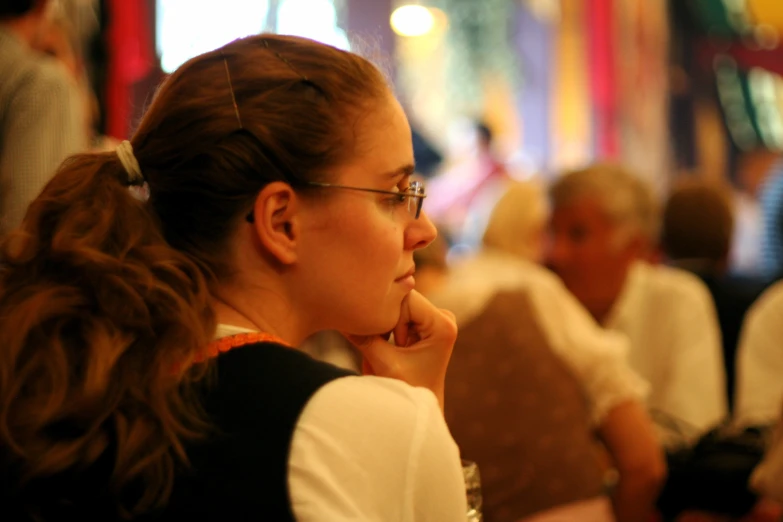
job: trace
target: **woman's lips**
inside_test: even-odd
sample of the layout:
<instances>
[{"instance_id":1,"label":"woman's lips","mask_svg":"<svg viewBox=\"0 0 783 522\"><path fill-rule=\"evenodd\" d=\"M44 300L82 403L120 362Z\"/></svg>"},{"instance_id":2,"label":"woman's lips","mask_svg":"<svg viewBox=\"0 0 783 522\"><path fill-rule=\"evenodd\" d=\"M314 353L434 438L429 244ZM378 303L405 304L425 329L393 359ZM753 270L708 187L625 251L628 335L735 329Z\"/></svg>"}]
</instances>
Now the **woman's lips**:
<instances>
[{"instance_id":1,"label":"woman's lips","mask_svg":"<svg viewBox=\"0 0 783 522\"><path fill-rule=\"evenodd\" d=\"M412 290L415 286L415 277L414 279L415 266L403 275L395 280L395 282L404 285L402 286L407 286Z\"/></svg>"},{"instance_id":2,"label":"woman's lips","mask_svg":"<svg viewBox=\"0 0 783 522\"><path fill-rule=\"evenodd\" d=\"M415 279L413 275L412 274L410 275L404 276L395 280L395 282L402 285L407 287L412 290L415 286Z\"/></svg>"}]
</instances>

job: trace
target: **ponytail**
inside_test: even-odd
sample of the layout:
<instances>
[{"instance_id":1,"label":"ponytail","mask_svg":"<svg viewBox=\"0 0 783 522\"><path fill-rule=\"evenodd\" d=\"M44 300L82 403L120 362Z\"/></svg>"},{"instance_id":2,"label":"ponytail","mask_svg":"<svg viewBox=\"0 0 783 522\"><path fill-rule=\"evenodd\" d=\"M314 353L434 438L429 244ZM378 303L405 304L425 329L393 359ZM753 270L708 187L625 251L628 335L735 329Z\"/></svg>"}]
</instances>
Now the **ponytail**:
<instances>
[{"instance_id":1,"label":"ponytail","mask_svg":"<svg viewBox=\"0 0 783 522\"><path fill-rule=\"evenodd\" d=\"M0 461L19 471L14 478L17 488L34 479L55 475L69 469L90 467L110 446L117 449L109 487L118 499L129 484L142 487L129 512L141 512L163 504L171 492L176 462L187 462L183 442L199 435L205 426L191 383L200 377L194 369L173 372L210 341L215 326L204 274L188 257L167 245L154 214L129 189L128 175L116 153L76 155L67 161L29 208L21 227L6 237L0 245ZM65 438L52 433L69 433Z\"/></svg>"}]
</instances>

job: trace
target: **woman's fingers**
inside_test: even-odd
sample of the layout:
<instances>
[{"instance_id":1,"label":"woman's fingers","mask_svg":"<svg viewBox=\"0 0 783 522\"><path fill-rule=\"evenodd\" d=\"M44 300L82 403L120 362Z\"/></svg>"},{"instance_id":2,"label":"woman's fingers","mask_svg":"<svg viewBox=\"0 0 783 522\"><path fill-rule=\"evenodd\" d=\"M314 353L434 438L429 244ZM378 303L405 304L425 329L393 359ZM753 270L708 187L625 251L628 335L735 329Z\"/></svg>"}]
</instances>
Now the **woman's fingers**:
<instances>
[{"instance_id":1,"label":"woman's fingers","mask_svg":"<svg viewBox=\"0 0 783 522\"><path fill-rule=\"evenodd\" d=\"M393 331L395 345L404 347L409 345L409 331L411 327L411 307L410 309L411 292L404 298L401 305L400 316L396 325Z\"/></svg>"},{"instance_id":2,"label":"woman's fingers","mask_svg":"<svg viewBox=\"0 0 783 522\"><path fill-rule=\"evenodd\" d=\"M457 333L457 328L454 316L450 311L438 309L420 294L413 291L402 301L399 321L393 330L394 344L382 335L368 336L344 335L363 355L363 374L397 378L415 386L423 386L432 390L441 400L446 371Z\"/></svg>"}]
</instances>

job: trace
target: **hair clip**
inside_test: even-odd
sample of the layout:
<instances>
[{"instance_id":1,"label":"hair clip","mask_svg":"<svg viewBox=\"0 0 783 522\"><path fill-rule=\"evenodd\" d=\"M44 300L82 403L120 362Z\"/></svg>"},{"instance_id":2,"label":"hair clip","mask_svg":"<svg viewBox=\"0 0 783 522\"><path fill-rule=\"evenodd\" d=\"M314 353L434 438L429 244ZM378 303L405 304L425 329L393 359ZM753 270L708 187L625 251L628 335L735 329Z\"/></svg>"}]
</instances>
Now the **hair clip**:
<instances>
[{"instance_id":1,"label":"hair clip","mask_svg":"<svg viewBox=\"0 0 783 522\"><path fill-rule=\"evenodd\" d=\"M221 49L220 54L223 59L229 88L232 101L239 127L239 129L244 129L241 119L233 87L228 64L227 58Z\"/></svg>"}]
</instances>

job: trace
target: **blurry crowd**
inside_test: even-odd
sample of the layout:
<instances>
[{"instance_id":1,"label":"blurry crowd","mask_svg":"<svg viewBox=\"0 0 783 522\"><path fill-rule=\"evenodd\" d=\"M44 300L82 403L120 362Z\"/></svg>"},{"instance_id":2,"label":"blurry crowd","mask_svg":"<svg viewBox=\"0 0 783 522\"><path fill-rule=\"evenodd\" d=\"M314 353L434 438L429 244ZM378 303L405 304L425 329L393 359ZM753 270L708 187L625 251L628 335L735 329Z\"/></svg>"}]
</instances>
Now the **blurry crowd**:
<instances>
[{"instance_id":1,"label":"blurry crowd","mask_svg":"<svg viewBox=\"0 0 783 522\"><path fill-rule=\"evenodd\" d=\"M450 367L447 406L448 423L465 455L476 454L487 484L486 508L494 520L517 520L502 513L541 514L543 503L554 516L566 516L563 506L585 509L578 501L588 496L575 482L597 497L608 476L617 481L614 502L622 502L625 488L633 490L626 502L640 509L644 498L659 506L668 519L722 511L724 516L754 513L751 504L774 520L778 514L760 491L752 491L748 482L764 448L768 448L783 405L783 359L777 331L783 312L781 269L783 160L770 151L753 151L741 158L738 177L757 176L760 205L754 206L756 220L738 227L739 194L727 183L708 182L696 177L675 180L669 193L661 197L640 176L617 163L602 162L552 176L514 173L495 157L485 124L476 124L477 148L469 192L458 193L464 174L447 171L431 181L427 211L440 226L441 238L418 254L420 289L437 303L456 312L461 331ZM596 432L616 475L596 472L608 463L580 457L578 438ZM741 450L727 449L731 443L751 445L756 456L736 468L723 482L706 478L730 469ZM712 471L695 450L708 446L720 459ZM669 467L656 460L658 443L664 450ZM587 520L587 511L574 511L568 520ZM646 414L637 416L632 403L642 404ZM578 388L582 404L566 394ZM654 426L655 436L651 438L644 425Z\"/></svg>"}]
</instances>

